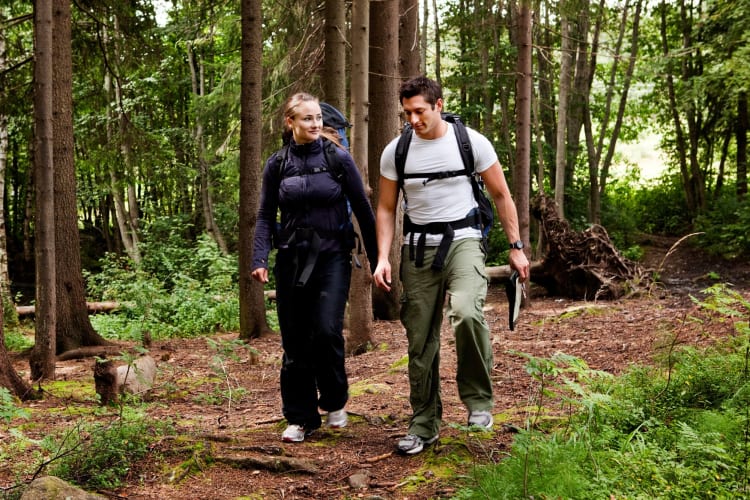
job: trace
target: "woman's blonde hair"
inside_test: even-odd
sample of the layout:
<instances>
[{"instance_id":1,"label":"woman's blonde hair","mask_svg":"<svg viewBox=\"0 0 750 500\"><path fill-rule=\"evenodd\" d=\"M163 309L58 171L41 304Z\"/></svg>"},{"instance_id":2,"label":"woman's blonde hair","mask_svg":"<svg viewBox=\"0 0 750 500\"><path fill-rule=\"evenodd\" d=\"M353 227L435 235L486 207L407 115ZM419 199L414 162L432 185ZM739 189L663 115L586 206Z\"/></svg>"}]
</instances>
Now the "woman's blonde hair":
<instances>
[{"instance_id":1,"label":"woman's blonde hair","mask_svg":"<svg viewBox=\"0 0 750 500\"><path fill-rule=\"evenodd\" d=\"M283 128L282 137L285 144L292 139L292 131L287 122L287 118L293 120L297 113L296 109L304 102L314 102L319 104L319 99L311 94L304 92L299 92L290 96L285 103L283 110ZM321 135L341 148L344 148L341 142L341 138L339 134L334 128L324 125L321 131Z\"/></svg>"}]
</instances>

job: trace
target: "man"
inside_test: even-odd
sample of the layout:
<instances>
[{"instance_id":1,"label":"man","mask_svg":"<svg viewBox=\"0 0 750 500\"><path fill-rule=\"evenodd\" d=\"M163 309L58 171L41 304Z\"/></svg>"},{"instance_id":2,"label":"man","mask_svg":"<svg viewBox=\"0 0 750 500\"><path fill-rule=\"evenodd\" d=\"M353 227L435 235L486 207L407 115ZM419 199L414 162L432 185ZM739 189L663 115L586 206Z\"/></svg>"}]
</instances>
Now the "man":
<instances>
[{"instance_id":1,"label":"man","mask_svg":"<svg viewBox=\"0 0 750 500\"><path fill-rule=\"evenodd\" d=\"M457 359L457 384L460 398L469 411L468 424L491 429L493 400L490 372L493 365L489 328L482 312L489 282L484 269L485 253L481 239L481 228L463 223L476 211L477 204L468 175L459 175L442 177L428 174L461 170L462 161L453 125L442 119L443 104L442 89L437 83L425 77L417 77L401 84L399 97L404 114L414 131L406 158L403 183L405 223L401 265L402 291L401 320L406 330L408 342L411 418L407 435L398 441L397 451L411 456L438 439L442 415L439 369L440 333L444 303L455 334ZM481 177L496 206L499 218L511 245L510 264L524 282L529 277L529 263L522 249L516 209L496 154L489 140L474 130L468 129L475 160L475 170ZM392 271L388 256L394 234L399 185L396 163L397 137L383 151L380 164L379 199L376 214L378 261L373 277L377 286L390 292ZM447 250L439 245L447 233L453 238Z\"/></svg>"}]
</instances>

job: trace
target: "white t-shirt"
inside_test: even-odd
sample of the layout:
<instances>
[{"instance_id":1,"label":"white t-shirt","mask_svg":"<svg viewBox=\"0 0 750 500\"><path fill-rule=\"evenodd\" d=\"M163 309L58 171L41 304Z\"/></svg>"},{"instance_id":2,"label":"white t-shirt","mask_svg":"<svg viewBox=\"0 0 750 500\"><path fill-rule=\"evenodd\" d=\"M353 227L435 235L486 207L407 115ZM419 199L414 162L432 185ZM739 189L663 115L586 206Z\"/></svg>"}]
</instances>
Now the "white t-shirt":
<instances>
[{"instance_id":1,"label":"white t-shirt","mask_svg":"<svg viewBox=\"0 0 750 500\"><path fill-rule=\"evenodd\" d=\"M477 206L469 178L463 175L448 178L431 180L425 184L425 178L410 178L404 180L404 210L414 224L422 225L433 222L445 222L463 219ZM455 125L449 124L447 133L442 137L430 140L419 138L415 132L412 137L405 163L405 173L410 174L460 170L464 168L455 133ZM467 127L474 157L475 171L480 174L498 161L497 155L490 141L481 134ZM395 162L395 151L399 138L397 137L387 145L381 156L380 165L380 174L387 179L397 181L398 177ZM454 240L472 237L482 237L479 229L467 227L455 231ZM442 234L428 234L424 243L428 246L438 246L442 238ZM421 235L415 233L415 240ZM407 235L407 242L411 236Z\"/></svg>"}]
</instances>

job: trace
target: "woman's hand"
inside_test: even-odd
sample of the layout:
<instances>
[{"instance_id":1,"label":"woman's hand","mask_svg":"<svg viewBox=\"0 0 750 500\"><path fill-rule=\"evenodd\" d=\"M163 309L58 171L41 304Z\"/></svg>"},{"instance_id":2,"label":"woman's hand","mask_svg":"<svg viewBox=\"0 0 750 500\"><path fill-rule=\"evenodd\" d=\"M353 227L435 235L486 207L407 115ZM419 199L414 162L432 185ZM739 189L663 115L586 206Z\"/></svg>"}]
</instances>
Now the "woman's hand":
<instances>
[{"instance_id":1,"label":"woman's hand","mask_svg":"<svg viewBox=\"0 0 750 500\"><path fill-rule=\"evenodd\" d=\"M251 273L251 277L257 281L261 283L268 283L268 268L255 268Z\"/></svg>"}]
</instances>

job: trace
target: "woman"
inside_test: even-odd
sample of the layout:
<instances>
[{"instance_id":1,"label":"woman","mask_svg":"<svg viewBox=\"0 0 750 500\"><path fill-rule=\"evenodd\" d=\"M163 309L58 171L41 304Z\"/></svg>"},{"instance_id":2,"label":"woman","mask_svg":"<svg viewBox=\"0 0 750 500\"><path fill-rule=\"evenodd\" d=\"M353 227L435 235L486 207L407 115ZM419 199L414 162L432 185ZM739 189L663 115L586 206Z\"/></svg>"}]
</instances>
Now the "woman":
<instances>
[{"instance_id":1,"label":"woman","mask_svg":"<svg viewBox=\"0 0 750 500\"><path fill-rule=\"evenodd\" d=\"M301 442L322 423L318 407L327 413L326 425L334 428L346 426L348 417L344 408L348 398L348 384L344 361L343 323L351 276L351 251L354 246L355 236L350 220L349 206L357 218L371 266L377 261L374 216L357 168L348 152L329 143L337 142L338 134L323 127L321 108L318 99L307 93L299 93L290 97L284 108L284 126L285 146L267 160L263 174L262 190L253 248L252 278L263 283L268 282L268 255L273 245L278 247L274 273L276 281L276 302L284 353L280 379L283 413L289 425L281 436L284 442ZM278 208L281 212L281 223L276 222Z\"/></svg>"}]
</instances>

